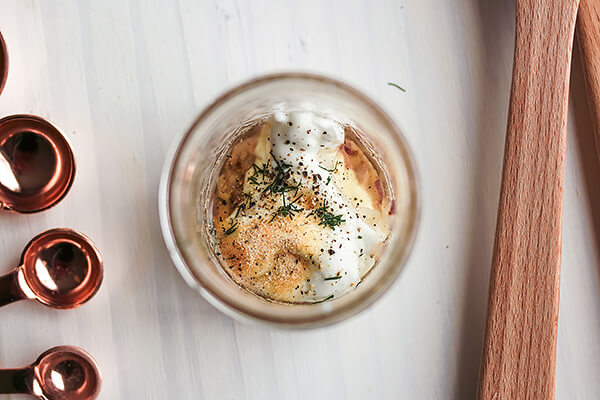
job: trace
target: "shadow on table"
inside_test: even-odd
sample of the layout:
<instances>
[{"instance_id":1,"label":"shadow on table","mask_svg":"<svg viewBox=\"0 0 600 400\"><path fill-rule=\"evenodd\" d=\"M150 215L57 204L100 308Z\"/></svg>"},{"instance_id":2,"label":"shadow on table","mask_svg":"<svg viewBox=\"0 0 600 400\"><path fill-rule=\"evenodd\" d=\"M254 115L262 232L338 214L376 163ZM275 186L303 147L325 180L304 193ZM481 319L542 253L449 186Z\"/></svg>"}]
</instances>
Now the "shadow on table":
<instances>
[{"instance_id":1,"label":"shadow on table","mask_svg":"<svg viewBox=\"0 0 600 400\"><path fill-rule=\"evenodd\" d=\"M480 56L473 68L481 71L473 82L478 100L473 115L476 132L474 149L477 153L474 157L470 200L472 218L465 233L466 252L465 256L466 282L460 313L462 317L459 326L457 360L452 397L457 400L471 399L476 397L482 346L484 334L489 278L499 192L508 107L514 36L514 3L491 0L473 0L473 7L479 15L479 32L481 43Z\"/></svg>"},{"instance_id":2,"label":"shadow on table","mask_svg":"<svg viewBox=\"0 0 600 400\"><path fill-rule=\"evenodd\" d=\"M581 198L582 206L587 206L592 220L596 258L596 264L600 267L600 166L589 107L585 91L584 78L579 49L577 45L574 46L573 62L571 74L570 96L572 105L572 114L568 117L572 118L575 127L574 132L579 154L580 169L583 173L585 184L586 195Z\"/></svg>"},{"instance_id":3,"label":"shadow on table","mask_svg":"<svg viewBox=\"0 0 600 400\"><path fill-rule=\"evenodd\" d=\"M504 65L506 54L502 54L507 39L514 40L514 13L513 4L491 0L473 0L479 11L484 55L479 66L484 72L481 82L473 82L478 87L481 101L479 106L474 112L479 133L475 147L478 153L472 178L474 190L471 197L473 219L465 239L471 245L467 249L467 278L465 295L462 305L462 317L453 398L459 400L476 397L480 360L484 333L489 273L491 262L491 253L487 254L488 247L482 245L482 240L493 240L496 213L491 219L486 217L490 211L485 205L485 187L490 176L501 173L488 161L504 151L490 136L500 135L504 138L506 123L502 126L502 132L490 131L489 115L506 115L508 106L508 91L504 92L505 88L497 75L507 72ZM580 167L583 172L586 193L582 200L582 206L588 206L592 220L597 264L600 265L600 165L586 97L581 63L578 50L575 46L571 76L571 88L570 93L572 105L570 117L574 125L575 140L578 147ZM486 282L485 287L478 287L482 282Z\"/></svg>"}]
</instances>

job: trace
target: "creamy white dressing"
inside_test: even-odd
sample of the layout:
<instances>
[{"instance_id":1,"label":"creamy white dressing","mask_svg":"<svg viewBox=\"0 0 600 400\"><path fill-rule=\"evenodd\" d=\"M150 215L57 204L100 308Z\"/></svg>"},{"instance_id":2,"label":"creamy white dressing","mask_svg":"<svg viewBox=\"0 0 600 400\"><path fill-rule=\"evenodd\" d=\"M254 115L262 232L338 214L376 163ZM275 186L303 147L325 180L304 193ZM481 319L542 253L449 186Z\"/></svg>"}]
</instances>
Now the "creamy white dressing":
<instances>
[{"instance_id":1,"label":"creamy white dressing","mask_svg":"<svg viewBox=\"0 0 600 400\"><path fill-rule=\"evenodd\" d=\"M272 167L276 166L274 158L291 165L291 180L301 183L302 189L316 193L320 201L326 201L333 213L342 216L344 222L333 228L320 224L316 217L313 223L300 226L297 232L309 254L317 260L309 281L299 291L302 301L316 301L341 296L360 282L362 277L375 264L377 248L386 240L387 232L379 211L373 209L369 195L358 183L352 170L345 168L343 155L338 151L345 138L344 127L332 120L309 112L276 112L267 120L265 126L271 129L264 129L256 148L256 164L271 163ZM247 180L252 174L248 171L243 191L251 195L260 203L260 195ZM256 213L265 213L259 207Z\"/></svg>"}]
</instances>

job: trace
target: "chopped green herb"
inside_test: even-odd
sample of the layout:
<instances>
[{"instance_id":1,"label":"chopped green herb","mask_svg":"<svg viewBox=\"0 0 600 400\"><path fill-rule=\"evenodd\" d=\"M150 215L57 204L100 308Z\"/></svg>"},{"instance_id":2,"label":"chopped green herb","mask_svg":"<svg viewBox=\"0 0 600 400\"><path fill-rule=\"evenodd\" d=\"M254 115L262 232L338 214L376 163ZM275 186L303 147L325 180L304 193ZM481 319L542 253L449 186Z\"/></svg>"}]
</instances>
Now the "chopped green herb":
<instances>
[{"instance_id":1,"label":"chopped green herb","mask_svg":"<svg viewBox=\"0 0 600 400\"><path fill-rule=\"evenodd\" d=\"M243 212L250 209L251 208L256 204L253 200L251 196L247 194L245 194L245 198L243 202L238 205L234 218L238 218L239 214Z\"/></svg>"},{"instance_id":2,"label":"chopped green herb","mask_svg":"<svg viewBox=\"0 0 600 400\"><path fill-rule=\"evenodd\" d=\"M245 203L242 203L237 209L234 218L237 218L242 210L243 209L245 208Z\"/></svg>"},{"instance_id":3,"label":"chopped green herb","mask_svg":"<svg viewBox=\"0 0 600 400\"><path fill-rule=\"evenodd\" d=\"M225 232L226 237L227 236L232 234L233 233L238 229L238 224L236 220Z\"/></svg>"},{"instance_id":4,"label":"chopped green herb","mask_svg":"<svg viewBox=\"0 0 600 400\"><path fill-rule=\"evenodd\" d=\"M270 174L270 166L268 162L262 165L262 167L255 164L252 165L253 170L253 174L248 179L251 183L255 185L264 184L266 180Z\"/></svg>"},{"instance_id":5,"label":"chopped green herb","mask_svg":"<svg viewBox=\"0 0 600 400\"><path fill-rule=\"evenodd\" d=\"M256 204L250 195L246 195L244 206L244 210L247 210L251 208Z\"/></svg>"},{"instance_id":6,"label":"chopped green herb","mask_svg":"<svg viewBox=\"0 0 600 400\"><path fill-rule=\"evenodd\" d=\"M314 304L321 303L334 298L334 295L333 294L324 299L316 301L311 304Z\"/></svg>"},{"instance_id":7,"label":"chopped green herb","mask_svg":"<svg viewBox=\"0 0 600 400\"><path fill-rule=\"evenodd\" d=\"M328 176L327 178L326 185L330 185L329 184L331 180L331 176Z\"/></svg>"},{"instance_id":8,"label":"chopped green herb","mask_svg":"<svg viewBox=\"0 0 600 400\"><path fill-rule=\"evenodd\" d=\"M285 193L282 194L283 205L278 208L278 209L269 222L271 222L279 215L284 217L289 216L291 220L295 214L304 210L303 208L296 205L297 201L302 197L302 194L298 195L295 199L290 202L286 203Z\"/></svg>"},{"instance_id":9,"label":"chopped green herb","mask_svg":"<svg viewBox=\"0 0 600 400\"><path fill-rule=\"evenodd\" d=\"M268 163L264 163L262 167L257 166L259 165L254 164L252 165L254 172L254 174L252 174L257 176L260 175L263 177L267 176L269 173L269 165Z\"/></svg>"},{"instance_id":10,"label":"chopped green herb","mask_svg":"<svg viewBox=\"0 0 600 400\"><path fill-rule=\"evenodd\" d=\"M290 171L291 165L277 159L271 151L271 155L276 165L274 168L274 175L273 179L269 185L263 190L263 193L272 194L284 193L292 191L296 191L296 195L300 185L298 184L288 182Z\"/></svg>"},{"instance_id":11,"label":"chopped green herb","mask_svg":"<svg viewBox=\"0 0 600 400\"><path fill-rule=\"evenodd\" d=\"M320 168L326 171L333 173L337 171L337 169L339 161L336 161L334 168L330 169L328 169L320 165L319 164L319 168Z\"/></svg>"},{"instance_id":12,"label":"chopped green herb","mask_svg":"<svg viewBox=\"0 0 600 400\"><path fill-rule=\"evenodd\" d=\"M335 280L341 279L343 277L341 276L336 276L332 277L324 278L324 281Z\"/></svg>"},{"instance_id":13,"label":"chopped green herb","mask_svg":"<svg viewBox=\"0 0 600 400\"><path fill-rule=\"evenodd\" d=\"M314 215L320 220L319 225L326 226L330 227L331 229L335 229L335 227L341 225L345 220L342 213L337 215L333 214L332 209L328 205L327 201L325 200L322 205L322 206L312 211L309 215Z\"/></svg>"},{"instance_id":14,"label":"chopped green herb","mask_svg":"<svg viewBox=\"0 0 600 400\"><path fill-rule=\"evenodd\" d=\"M392 86L397 88L403 92L406 92L406 90L400 86L394 83L390 82L388 82L388 85Z\"/></svg>"},{"instance_id":15,"label":"chopped green herb","mask_svg":"<svg viewBox=\"0 0 600 400\"><path fill-rule=\"evenodd\" d=\"M363 237L359 235L358 238L358 239L362 239Z\"/></svg>"}]
</instances>

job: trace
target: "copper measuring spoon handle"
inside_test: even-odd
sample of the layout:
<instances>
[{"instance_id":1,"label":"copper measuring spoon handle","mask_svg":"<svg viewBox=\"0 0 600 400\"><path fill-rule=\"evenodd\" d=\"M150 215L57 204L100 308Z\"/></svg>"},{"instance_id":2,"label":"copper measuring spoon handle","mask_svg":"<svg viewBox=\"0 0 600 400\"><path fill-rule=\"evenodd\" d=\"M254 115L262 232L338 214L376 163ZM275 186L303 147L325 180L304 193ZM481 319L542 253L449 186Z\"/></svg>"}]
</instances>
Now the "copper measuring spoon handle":
<instances>
[{"instance_id":1,"label":"copper measuring spoon handle","mask_svg":"<svg viewBox=\"0 0 600 400\"><path fill-rule=\"evenodd\" d=\"M4 369L0 370L0 394L26 394L33 395L32 388L26 383L32 381L33 375L33 367L29 366L24 368L16 369Z\"/></svg>"},{"instance_id":2,"label":"copper measuring spoon handle","mask_svg":"<svg viewBox=\"0 0 600 400\"><path fill-rule=\"evenodd\" d=\"M23 291L19 283L19 278L20 268L18 268L5 275L0 277L0 307L14 302L28 298Z\"/></svg>"},{"instance_id":3,"label":"copper measuring spoon handle","mask_svg":"<svg viewBox=\"0 0 600 400\"><path fill-rule=\"evenodd\" d=\"M36 396L41 399L50 400L96 400L101 389L102 378L96 361L86 352L79 348L71 346L59 346L48 350L38 357L36 361L27 367L16 369L0 369L0 394L26 394Z\"/></svg>"}]
</instances>

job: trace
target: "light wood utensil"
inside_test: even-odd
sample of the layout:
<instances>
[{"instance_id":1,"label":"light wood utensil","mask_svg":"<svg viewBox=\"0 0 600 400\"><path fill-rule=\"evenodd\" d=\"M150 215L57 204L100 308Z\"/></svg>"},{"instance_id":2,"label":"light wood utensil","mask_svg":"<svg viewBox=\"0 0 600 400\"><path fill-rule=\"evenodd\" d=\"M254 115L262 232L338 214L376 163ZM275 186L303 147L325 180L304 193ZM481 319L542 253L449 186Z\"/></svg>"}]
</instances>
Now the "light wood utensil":
<instances>
[{"instance_id":1,"label":"light wood utensil","mask_svg":"<svg viewBox=\"0 0 600 400\"><path fill-rule=\"evenodd\" d=\"M581 0L579 12L578 11L576 36L581 52L581 58L585 77L586 89L596 138L597 150L600 158L600 0Z\"/></svg>"},{"instance_id":2,"label":"light wood utensil","mask_svg":"<svg viewBox=\"0 0 600 400\"><path fill-rule=\"evenodd\" d=\"M489 400L512 399L550 399L554 397L561 241L561 223L568 91L573 37L578 0L516 0L516 36L513 74L502 180L490 283L486 328L478 394L480 399Z\"/></svg>"}]
</instances>

